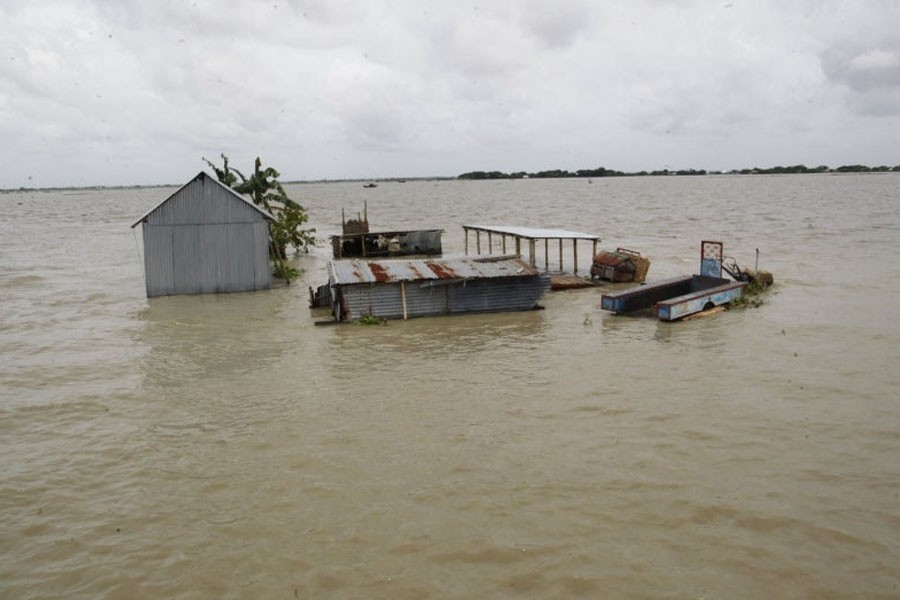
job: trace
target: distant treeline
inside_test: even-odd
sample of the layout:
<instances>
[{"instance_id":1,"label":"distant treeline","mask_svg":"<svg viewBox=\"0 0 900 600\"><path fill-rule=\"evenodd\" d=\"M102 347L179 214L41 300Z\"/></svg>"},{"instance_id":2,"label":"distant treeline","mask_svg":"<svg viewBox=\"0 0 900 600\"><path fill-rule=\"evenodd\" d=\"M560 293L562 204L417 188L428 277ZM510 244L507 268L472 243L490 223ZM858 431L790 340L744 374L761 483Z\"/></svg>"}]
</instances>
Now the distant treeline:
<instances>
[{"instance_id":1,"label":"distant treeline","mask_svg":"<svg viewBox=\"0 0 900 600\"><path fill-rule=\"evenodd\" d=\"M552 178L566 178L579 177L588 178L636 176L681 176L719 174L791 174L814 173L856 173L879 172L900 172L900 165L891 167L887 166L872 167L856 164L858 165L846 165L834 168L824 165L813 167L808 167L804 165L782 166L763 168L758 167L727 171L709 171L701 169L673 170L666 169L653 171L625 172L601 167L596 169L585 169L574 171L561 170L557 169L530 173L524 171L509 173L497 171L473 171L459 175L457 179L476 180L499 179Z\"/></svg>"}]
</instances>

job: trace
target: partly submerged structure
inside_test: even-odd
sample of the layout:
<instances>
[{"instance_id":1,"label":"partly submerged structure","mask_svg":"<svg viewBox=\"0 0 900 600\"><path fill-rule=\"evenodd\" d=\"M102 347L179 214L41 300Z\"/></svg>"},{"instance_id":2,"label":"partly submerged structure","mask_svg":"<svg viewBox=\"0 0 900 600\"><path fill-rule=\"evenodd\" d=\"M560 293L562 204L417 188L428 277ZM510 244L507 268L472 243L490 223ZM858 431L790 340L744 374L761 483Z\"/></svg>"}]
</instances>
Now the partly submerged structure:
<instances>
[{"instance_id":1,"label":"partly submerged structure","mask_svg":"<svg viewBox=\"0 0 900 600\"><path fill-rule=\"evenodd\" d=\"M440 256L442 252L442 229L431 230L389 231L355 233L331 236L333 252L333 257L337 259L348 258L371 258L405 256Z\"/></svg>"},{"instance_id":2,"label":"partly submerged structure","mask_svg":"<svg viewBox=\"0 0 900 600\"><path fill-rule=\"evenodd\" d=\"M700 275L686 275L619 292L601 295L601 308L619 314L653 308L659 320L672 321L719 306L727 305L741 296L747 281L733 281L722 277L723 246L721 242L703 241L701 245L701 262Z\"/></svg>"},{"instance_id":3,"label":"partly submerged structure","mask_svg":"<svg viewBox=\"0 0 900 600\"><path fill-rule=\"evenodd\" d=\"M519 258L511 256L476 259L465 258L440 260L412 259L372 260L336 260L328 263L329 281L311 297L311 306L330 307L335 321L352 321L367 317L383 319L406 319L416 317L478 312L520 311L537 308L539 300L550 287L550 278Z\"/></svg>"},{"instance_id":4,"label":"partly submerged structure","mask_svg":"<svg viewBox=\"0 0 900 600\"><path fill-rule=\"evenodd\" d=\"M644 282L650 265L650 260L636 251L619 247L614 251L601 251L594 256L590 271L592 280L596 278L616 282L631 282L640 283Z\"/></svg>"},{"instance_id":5,"label":"partly submerged structure","mask_svg":"<svg viewBox=\"0 0 900 600\"><path fill-rule=\"evenodd\" d=\"M342 234L331 236L332 250L334 259L351 258L370 258L404 256L440 256L442 252L442 229L385 231L370 232L366 207L362 216L347 220L342 211Z\"/></svg>"},{"instance_id":6,"label":"partly submerged structure","mask_svg":"<svg viewBox=\"0 0 900 600\"><path fill-rule=\"evenodd\" d=\"M475 253L480 256L484 248L489 256L494 252L495 238L499 238L500 251L502 255L508 253L507 240L515 247L508 249L518 255L523 255L522 241L528 245L528 264L534 268L537 264L537 256L538 242L543 242L544 270L550 271L550 241L558 242L558 270L564 271L564 241L571 244L573 272L578 273L578 241L589 241L592 245L590 257L597 255L597 245L601 241L598 235L558 229L548 229L501 225L463 225L465 236L465 255L470 253L470 232L475 233ZM486 235L486 248L482 244L482 234Z\"/></svg>"},{"instance_id":7,"label":"partly submerged structure","mask_svg":"<svg viewBox=\"0 0 900 600\"><path fill-rule=\"evenodd\" d=\"M196 177L142 216L132 227L142 224L146 292L148 297L171 295L250 291L270 288L272 283L269 259L269 223L274 217L204 172L200 172Z\"/></svg>"}]
</instances>

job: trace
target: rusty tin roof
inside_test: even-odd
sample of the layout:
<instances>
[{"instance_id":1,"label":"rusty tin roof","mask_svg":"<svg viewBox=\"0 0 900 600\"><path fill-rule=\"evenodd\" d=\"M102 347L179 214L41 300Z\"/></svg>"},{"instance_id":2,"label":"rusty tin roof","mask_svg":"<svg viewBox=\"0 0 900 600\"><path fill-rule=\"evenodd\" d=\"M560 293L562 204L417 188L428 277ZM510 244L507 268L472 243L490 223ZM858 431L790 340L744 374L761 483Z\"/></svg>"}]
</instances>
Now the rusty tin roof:
<instances>
[{"instance_id":1,"label":"rusty tin roof","mask_svg":"<svg viewBox=\"0 0 900 600\"><path fill-rule=\"evenodd\" d=\"M344 285L409 281L440 280L481 279L512 277L527 275L538 275L539 271L518 257L507 256L494 258L422 259L399 259L377 260L356 259L334 260L328 265L332 284Z\"/></svg>"}]
</instances>

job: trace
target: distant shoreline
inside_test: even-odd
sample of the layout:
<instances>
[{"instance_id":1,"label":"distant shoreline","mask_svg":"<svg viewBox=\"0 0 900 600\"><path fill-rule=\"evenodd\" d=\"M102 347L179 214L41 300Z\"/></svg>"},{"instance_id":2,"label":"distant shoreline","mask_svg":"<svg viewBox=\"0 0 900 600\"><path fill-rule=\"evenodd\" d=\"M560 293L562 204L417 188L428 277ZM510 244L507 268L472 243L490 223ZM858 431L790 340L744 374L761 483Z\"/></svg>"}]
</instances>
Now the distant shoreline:
<instances>
[{"instance_id":1,"label":"distant shoreline","mask_svg":"<svg viewBox=\"0 0 900 600\"><path fill-rule=\"evenodd\" d=\"M763 168L756 167L726 171L712 171L693 169L626 172L603 168L578 170L573 172L565 170L553 170L530 173L524 171L508 173L496 171L473 171L459 175L458 179L476 180L495 179L597 178L610 177L659 176L743 175L799 174L848 173L871 173L900 172L900 165L891 167L887 166L870 167L865 165L855 164L833 168L823 165L811 168L804 165L782 166Z\"/></svg>"},{"instance_id":2,"label":"distant shoreline","mask_svg":"<svg viewBox=\"0 0 900 600\"><path fill-rule=\"evenodd\" d=\"M543 179L629 177L732 175L815 174L863 174L900 172L900 165L891 167L885 166L870 167L863 165L848 165L832 168L824 165L812 168L800 165L785 167L779 166L768 168L752 168L723 171L696 169L626 172L602 168L573 171L559 170L552 170L529 173L524 171L508 173L497 171L473 171L454 176L408 177L362 178L302 180L283 181L281 185L297 185L327 183L358 183L373 182L386 183L393 182L398 183L430 181L480 180L525 179ZM183 183L162 184L106 185L0 188L0 194L20 192L50 192L174 188L182 187Z\"/></svg>"}]
</instances>

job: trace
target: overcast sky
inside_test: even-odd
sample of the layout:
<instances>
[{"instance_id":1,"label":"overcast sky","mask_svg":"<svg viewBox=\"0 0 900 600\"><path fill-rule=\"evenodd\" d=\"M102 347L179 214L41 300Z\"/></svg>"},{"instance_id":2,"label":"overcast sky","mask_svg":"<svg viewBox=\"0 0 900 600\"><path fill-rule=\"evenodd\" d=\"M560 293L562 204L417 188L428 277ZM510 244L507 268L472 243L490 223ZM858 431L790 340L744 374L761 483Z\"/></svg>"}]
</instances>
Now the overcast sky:
<instances>
[{"instance_id":1,"label":"overcast sky","mask_svg":"<svg viewBox=\"0 0 900 600\"><path fill-rule=\"evenodd\" d=\"M715 170L782 165L900 164L900 0L627 0L268 0L264 2L211 0L30 0L0 2L0 188L183 183L224 152L236 167L249 169L256 155L281 172L283 180L447 176L473 170L528 171L606 167L625 171L692 168Z\"/></svg>"}]
</instances>

